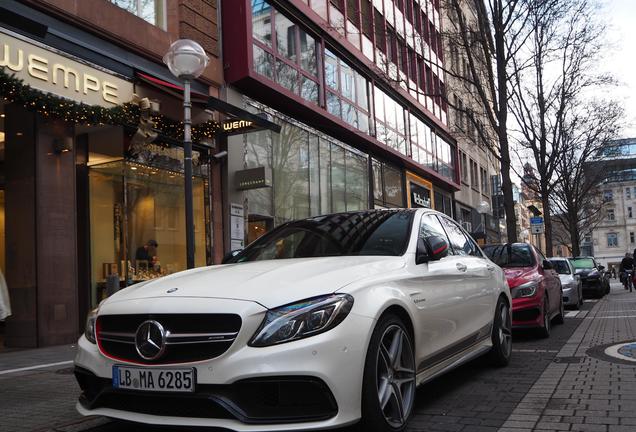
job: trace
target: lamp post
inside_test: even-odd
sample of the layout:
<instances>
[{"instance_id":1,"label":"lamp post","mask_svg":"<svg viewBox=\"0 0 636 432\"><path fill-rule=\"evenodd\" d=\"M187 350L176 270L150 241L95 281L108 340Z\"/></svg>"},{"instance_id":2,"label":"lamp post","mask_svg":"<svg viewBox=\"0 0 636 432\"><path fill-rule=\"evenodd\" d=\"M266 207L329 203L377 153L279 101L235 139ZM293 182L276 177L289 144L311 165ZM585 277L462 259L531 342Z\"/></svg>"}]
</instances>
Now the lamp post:
<instances>
[{"instance_id":1,"label":"lamp post","mask_svg":"<svg viewBox=\"0 0 636 432\"><path fill-rule=\"evenodd\" d=\"M192 154L190 86L191 80L199 77L208 64L209 60L204 50L197 42L187 39L181 39L173 42L163 60L173 75L184 82L184 100L183 104L184 110L184 168L185 202L186 248L186 261L188 269L194 268L194 230L192 188Z\"/></svg>"}]
</instances>

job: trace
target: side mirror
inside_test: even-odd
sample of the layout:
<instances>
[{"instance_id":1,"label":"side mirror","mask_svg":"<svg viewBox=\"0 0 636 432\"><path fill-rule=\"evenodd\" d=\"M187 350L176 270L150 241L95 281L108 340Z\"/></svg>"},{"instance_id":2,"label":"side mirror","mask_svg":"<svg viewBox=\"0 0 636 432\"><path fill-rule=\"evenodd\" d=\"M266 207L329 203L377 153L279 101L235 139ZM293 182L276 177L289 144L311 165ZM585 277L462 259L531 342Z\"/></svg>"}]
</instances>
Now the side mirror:
<instances>
[{"instance_id":1,"label":"side mirror","mask_svg":"<svg viewBox=\"0 0 636 432\"><path fill-rule=\"evenodd\" d=\"M222 260L222 264L225 264L230 260L240 253L242 249L237 249L229 252L224 256Z\"/></svg>"},{"instance_id":2,"label":"side mirror","mask_svg":"<svg viewBox=\"0 0 636 432\"><path fill-rule=\"evenodd\" d=\"M605 269L605 267L603 265L599 265L598 268L599 271L601 271Z\"/></svg>"},{"instance_id":3,"label":"side mirror","mask_svg":"<svg viewBox=\"0 0 636 432\"><path fill-rule=\"evenodd\" d=\"M554 269L553 265L552 264L549 260L544 260L542 266L544 270L549 270Z\"/></svg>"},{"instance_id":4,"label":"side mirror","mask_svg":"<svg viewBox=\"0 0 636 432\"><path fill-rule=\"evenodd\" d=\"M418 264L438 260L448 255L449 245L445 238L437 236L430 236L426 240L418 239L416 258L416 264Z\"/></svg>"}]
</instances>

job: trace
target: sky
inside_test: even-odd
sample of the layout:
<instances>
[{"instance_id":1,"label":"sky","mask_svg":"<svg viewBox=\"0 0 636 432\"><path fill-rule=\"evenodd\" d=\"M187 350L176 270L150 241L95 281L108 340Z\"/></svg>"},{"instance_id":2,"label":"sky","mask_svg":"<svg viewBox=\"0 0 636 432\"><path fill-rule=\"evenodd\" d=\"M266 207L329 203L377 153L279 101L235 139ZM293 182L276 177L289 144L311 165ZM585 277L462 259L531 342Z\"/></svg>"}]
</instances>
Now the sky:
<instances>
[{"instance_id":1,"label":"sky","mask_svg":"<svg viewBox=\"0 0 636 432\"><path fill-rule=\"evenodd\" d=\"M623 137L636 137L636 0L605 0L604 11L605 21L608 25L607 39L610 44L610 49L602 63L604 69L612 73L619 82L619 86L612 91L612 96L623 102L626 114L626 126L623 132Z\"/></svg>"}]
</instances>

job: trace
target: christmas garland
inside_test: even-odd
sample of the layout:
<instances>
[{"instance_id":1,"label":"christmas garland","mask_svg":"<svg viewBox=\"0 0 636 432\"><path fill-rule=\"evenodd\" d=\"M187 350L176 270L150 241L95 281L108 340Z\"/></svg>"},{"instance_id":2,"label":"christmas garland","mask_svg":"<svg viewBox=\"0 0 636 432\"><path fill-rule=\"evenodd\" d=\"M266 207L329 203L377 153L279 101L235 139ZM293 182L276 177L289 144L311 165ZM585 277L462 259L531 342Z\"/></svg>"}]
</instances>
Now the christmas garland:
<instances>
[{"instance_id":1,"label":"christmas garland","mask_svg":"<svg viewBox=\"0 0 636 432\"><path fill-rule=\"evenodd\" d=\"M80 103L32 88L13 74L9 75L4 68L0 68L0 96L6 103L17 103L23 106L29 111L36 112L46 118L63 120L70 123L86 125L118 125L135 127L139 124L140 110L138 105L131 103L126 103L110 108ZM181 141L183 137L183 122L173 120L161 115L152 115L152 120L157 131L175 140ZM192 141L197 142L212 139L219 126L217 122L211 120L192 127Z\"/></svg>"}]
</instances>

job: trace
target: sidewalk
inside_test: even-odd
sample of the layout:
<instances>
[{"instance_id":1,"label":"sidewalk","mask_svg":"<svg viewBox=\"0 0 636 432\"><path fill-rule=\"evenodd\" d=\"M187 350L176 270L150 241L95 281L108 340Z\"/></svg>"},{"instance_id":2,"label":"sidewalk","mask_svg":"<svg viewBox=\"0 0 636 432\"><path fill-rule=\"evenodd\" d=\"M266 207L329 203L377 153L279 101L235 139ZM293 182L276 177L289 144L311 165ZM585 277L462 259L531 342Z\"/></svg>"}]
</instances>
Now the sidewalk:
<instances>
[{"instance_id":1,"label":"sidewalk","mask_svg":"<svg viewBox=\"0 0 636 432\"><path fill-rule=\"evenodd\" d=\"M79 394L79 389L72 374L72 363L75 353L75 345L68 345L47 348L11 351L0 353L0 431L5 432L44 431L68 432L83 430L91 426L103 423L102 419L81 417L75 410L75 403Z\"/></svg>"},{"instance_id":2,"label":"sidewalk","mask_svg":"<svg viewBox=\"0 0 636 432\"><path fill-rule=\"evenodd\" d=\"M613 284L610 294L596 304L557 355L554 362L548 366L539 379L509 417L499 432L580 431L603 432L636 432L636 361L614 359L604 354L606 346L619 342L636 340L636 293L625 292L621 284Z\"/></svg>"}]
</instances>

